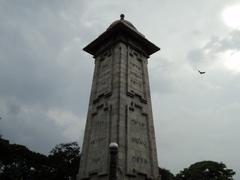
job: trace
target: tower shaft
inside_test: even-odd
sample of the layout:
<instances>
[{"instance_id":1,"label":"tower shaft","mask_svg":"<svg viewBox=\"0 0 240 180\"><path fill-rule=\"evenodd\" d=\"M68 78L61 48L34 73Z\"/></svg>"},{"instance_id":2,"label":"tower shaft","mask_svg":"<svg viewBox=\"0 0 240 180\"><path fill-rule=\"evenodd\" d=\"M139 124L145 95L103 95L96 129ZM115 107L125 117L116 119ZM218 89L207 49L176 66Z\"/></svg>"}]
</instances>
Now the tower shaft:
<instances>
[{"instance_id":1,"label":"tower shaft","mask_svg":"<svg viewBox=\"0 0 240 180\"><path fill-rule=\"evenodd\" d=\"M105 180L109 179L109 167L110 157L108 145L112 142L118 143L117 166L117 179L131 180L160 179L158 169L157 155L151 103L150 91L147 65L149 55L160 49L154 45L138 32L132 24L122 19L114 23L100 36L94 41L87 46L84 50L94 55L95 62L95 66L91 92L84 138L81 157L78 179L92 179L96 180L100 179Z\"/></svg>"}]
</instances>

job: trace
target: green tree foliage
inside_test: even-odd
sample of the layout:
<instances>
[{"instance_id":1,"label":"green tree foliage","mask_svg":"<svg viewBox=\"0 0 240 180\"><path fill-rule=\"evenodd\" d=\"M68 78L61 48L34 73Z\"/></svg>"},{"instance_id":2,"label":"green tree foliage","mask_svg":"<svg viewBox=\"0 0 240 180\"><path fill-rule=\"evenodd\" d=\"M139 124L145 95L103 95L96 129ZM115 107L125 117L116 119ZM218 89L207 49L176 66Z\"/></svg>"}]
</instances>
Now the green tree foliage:
<instances>
[{"instance_id":1,"label":"green tree foliage","mask_svg":"<svg viewBox=\"0 0 240 180\"><path fill-rule=\"evenodd\" d=\"M178 174L176 175L176 179L179 180L233 180L233 177L235 173L232 169L227 169L225 164L212 161L201 161L203 162L198 162L194 164L193 164L188 168L186 168Z\"/></svg>"},{"instance_id":2,"label":"green tree foliage","mask_svg":"<svg viewBox=\"0 0 240 180\"><path fill-rule=\"evenodd\" d=\"M159 168L159 172L161 176L161 180L175 180L175 176L168 170L163 168Z\"/></svg>"},{"instance_id":3,"label":"green tree foliage","mask_svg":"<svg viewBox=\"0 0 240 180\"><path fill-rule=\"evenodd\" d=\"M62 180L66 179L67 180L75 177L78 171L80 156L80 149L77 143L78 142L71 142L73 143L60 144L56 146L55 147L50 153L50 154L48 157L53 167L57 170L56 175L57 180L64 179Z\"/></svg>"},{"instance_id":4,"label":"green tree foliage","mask_svg":"<svg viewBox=\"0 0 240 180\"><path fill-rule=\"evenodd\" d=\"M49 166L49 162L47 156L41 155L43 154L33 152L24 146L15 144L9 144L9 141L8 141L4 139L0 138L0 179L14 180L21 179L37 179L35 180L45 179L45 177L51 177L49 173L52 169L53 168Z\"/></svg>"},{"instance_id":5,"label":"green tree foliage","mask_svg":"<svg viewBox=\"0 0 240 180\"><path fill-rule=\"evenodd\" d=\"M79 147L76 142L64 144L57 145L51 152L49 156L44 155L30 151L29 149L24 146L15 144L9 144L9 141L4 139L0 138L0 179L3 180L57 180L74 179L77 173L78 169L80 155L79 154Z\"/></svg>"}]
</instances>

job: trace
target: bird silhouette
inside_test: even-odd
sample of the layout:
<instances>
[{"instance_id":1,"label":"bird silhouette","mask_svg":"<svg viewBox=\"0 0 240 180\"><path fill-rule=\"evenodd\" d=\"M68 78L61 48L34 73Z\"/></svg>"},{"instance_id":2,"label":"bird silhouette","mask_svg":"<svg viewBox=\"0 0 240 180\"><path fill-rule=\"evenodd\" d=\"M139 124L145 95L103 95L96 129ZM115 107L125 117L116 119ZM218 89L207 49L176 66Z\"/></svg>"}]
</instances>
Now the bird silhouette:
<instances>
[{"instance_id":1,"label":"bird silhouette","mask_svg":"<svg viewBox=\"0 0 240 180\"><path fill-rule=\"evenodd\" d=\"M199 73L201 74L205 74L206 72L198 70Z\"/></svg>"}]
</instances>

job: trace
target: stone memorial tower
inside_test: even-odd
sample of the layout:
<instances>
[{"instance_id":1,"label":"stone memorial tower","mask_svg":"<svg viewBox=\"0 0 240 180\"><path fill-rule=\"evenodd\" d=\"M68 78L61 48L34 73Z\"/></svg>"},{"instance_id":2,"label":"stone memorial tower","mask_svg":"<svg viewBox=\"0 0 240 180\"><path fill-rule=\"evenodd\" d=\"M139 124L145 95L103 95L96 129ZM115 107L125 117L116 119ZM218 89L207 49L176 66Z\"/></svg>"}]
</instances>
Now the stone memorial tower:
<instances>
[{"instance_id":1,"label":"stone memorial tower","mask_svg":"<svg viewBox=\"0 0 240 180\"><path fill-rule=\"evenodd\" d=\"M121 19L114 22L96 39L84 48L83 50L93 55L95 62L95 67L89 105L81 156L79 172L76 179L81 180L85 179L94 180L106 180L113 179L109 176L115 171L110 171L110 159L109 144L113 142L118 146L118 152L116 155L116 175L114 179L120 180L160 180L157 157L156 145L152 112L150 91L147 65L149 56L160 49L148 40L128 21L124 19L123 13Z\"/></svg>"}]
</instances>

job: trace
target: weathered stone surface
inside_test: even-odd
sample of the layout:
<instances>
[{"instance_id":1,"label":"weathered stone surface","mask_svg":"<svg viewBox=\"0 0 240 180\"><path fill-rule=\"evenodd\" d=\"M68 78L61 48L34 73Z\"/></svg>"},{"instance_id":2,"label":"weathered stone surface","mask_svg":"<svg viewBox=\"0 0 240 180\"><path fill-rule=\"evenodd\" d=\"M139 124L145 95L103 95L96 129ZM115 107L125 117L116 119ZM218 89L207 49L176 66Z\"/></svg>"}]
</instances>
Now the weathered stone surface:
<instances>
[{"instance_id":1,"label":"weathered stone surface","mask_svg":"<svg viewBox=\"0 0 240 180\"><path fill-rule=\"evenodd\" d=\"M158 169L157 156L153 123L149 83L147 66L148 56L160 49L146 39L142 34L138 32L134 26L128 24L123 19L113 23L110 28L87 46L84 50L94 55L95 61L95 67L86 125L79 172L78 176L78 180L84 179L97 180L102 179L104 180L109 178L109 165L110 161L109 144L114 141L119 145L118 150L117 179L132 180L147 179L160 180Z\"/></svg>"}]
</instances>

